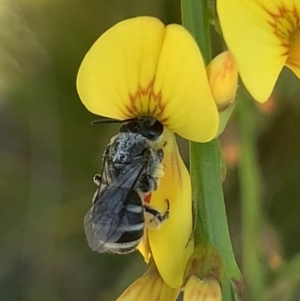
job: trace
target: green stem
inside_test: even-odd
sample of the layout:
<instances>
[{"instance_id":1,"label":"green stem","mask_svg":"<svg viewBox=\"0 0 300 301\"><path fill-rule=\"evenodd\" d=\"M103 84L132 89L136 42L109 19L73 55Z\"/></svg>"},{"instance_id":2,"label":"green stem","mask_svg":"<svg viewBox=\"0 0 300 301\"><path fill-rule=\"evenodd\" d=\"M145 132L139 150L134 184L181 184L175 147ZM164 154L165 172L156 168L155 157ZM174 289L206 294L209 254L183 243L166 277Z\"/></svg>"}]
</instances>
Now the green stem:
<instances>
[{"instance_id":1,"label":"green stem","mask_svg":"<svg viewBox=\"0 0 300 301\"><path fill-rule=\"evenodd\" d=\"M197 219L195 235L195 241L196 245L207 241L217 247L223 257L225 268L225 280L223 284L223 301L235 300L231 288L230 279L234 278L239 281L241 280L241 275L238 267L236 263L230 239L223 194L221 175L221 158L219 146L217 139L204 144L190 142L190 169L193 193L193 200L197 205ZM195 38L202 52L205 62L208 63L211 59L211 52L210 31L208 19L207 3L206 0L181 0L182 20L183 25L190 31Z\"/></svg>"},{"instance_id":2,"label":"green stem","mask_svg":"<svg viewBox=\"0 0 300 301\"><path fill-rule=\"evenodd\" d=\"M240 131L240 141L241 153L239 167L240 186L242 207L242 224L243 268L247 285L247 294L249 300L254 300L258 298L263 301L265 300L263 277L263 271L260 259L259 240L262 224L261 189L260 185L261 181L257 150L257 122L253 103L245 98L239 100L238 107Z\"/></svg>"},{"instance_id":3,"label":"green stem","mask_svg":"<svg viewBox=\"0 0 300 301\"><path fill-rule=\"evenodd\" d=\"M211 51L210 27L209 23L208 8L206 0L181 0L181 9L182 23L184 27L188 29L191 34L192 34L201 50L204 61L206 65L210 62L212 56Z\"/></svg>"},{"instance_id":4,"label":"green stem","mask_svg":"<svg viewBox=\"0 0 300 301\"><path fill-rule=\"evenodd\" d=\"M217 140L212 141L204 144L196 143L191 143L190 148L190 169L192 181L193 193L193 198L197 200L197 214L196 243L202 243L207 241L217 247L222 254L226 269L225 273L231 278L240 279L240 272L237 267L232 247L229 233L225 206L221 178L221 157L219 148L219 144Z\"/></svg>"}]
</instances>

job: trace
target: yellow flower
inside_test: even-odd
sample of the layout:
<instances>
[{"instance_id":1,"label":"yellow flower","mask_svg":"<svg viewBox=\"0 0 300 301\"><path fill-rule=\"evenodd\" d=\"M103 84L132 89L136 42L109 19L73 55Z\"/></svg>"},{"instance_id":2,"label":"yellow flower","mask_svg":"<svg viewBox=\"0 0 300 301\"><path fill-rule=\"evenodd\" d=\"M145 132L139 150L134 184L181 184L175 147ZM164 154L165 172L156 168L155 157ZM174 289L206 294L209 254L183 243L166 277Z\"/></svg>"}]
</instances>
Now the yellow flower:
<instances>
[{"instance_id":1,"label":"yellow flower","mask_svg":"<svg viewBox=\"0 0 300 301\"><path fill-rule=\"evenodd\" d=\"M155 266L150 266L144 275L138 279L127 288L116 301L174 301L176 300L180 290L180 288L171 288L165 283L156 269Z\"/></svg>"},{"instance_id":2,"label":"yellow flower","mask_svg":"<svg viewBox=\"0 0 300 301\"><path fill-rule=\"evenodd\" d=\"M147 262L151 252L160 274L166 284L171 287L176 288L181 286L186 263L193 250L193 241L189 242L192 231L191 186L188 172L179 154L175 139L174 132L187 139L200 142L205 142L213 139L216 135L218 127L218 112L210 90L202 57L200 52L193 38L182 26L173 24L165 27L158 19L151 17L139 17L120 22L103 34L94 44L86 55L80 67L77 80L77 86L79 95L86 108L96 114L120 120L135 118L142 116L149 116L159 121L164 125L163 140L164 162L164 175L157 190L151 195L151 205L163 212L166 208L166 199L170 201L170 217L164 222L159 230L148 230L144 242L140 249Z\"/></svg>"},{"instance_id":3,"label":"yellow flower","mask_svg":"<svg viewBox=\"0 0 300 301\"><path fill-rule=\"evenodd\" d=\"M222 299L222 294L220 284L215 278L209 277L205 278L201 281L197 276L193 275L189 278L189 279L185 287L183 301L217 301L221 301Z\"/></svg>"},{"instance_id":4,"label":"yellow flower","mask_svg":"<svg viewBox=\"0 0 300 301\"><path fill-rule=\"evenodd\" d=\"M231 51L237 62L239 73L247 89L257 101L262 102L266 101L270 95L283 66L287 66L300 78L300 0L217 0L217 7L220 23L225 40L230 51Z\"/></svg>"}]
</instances>

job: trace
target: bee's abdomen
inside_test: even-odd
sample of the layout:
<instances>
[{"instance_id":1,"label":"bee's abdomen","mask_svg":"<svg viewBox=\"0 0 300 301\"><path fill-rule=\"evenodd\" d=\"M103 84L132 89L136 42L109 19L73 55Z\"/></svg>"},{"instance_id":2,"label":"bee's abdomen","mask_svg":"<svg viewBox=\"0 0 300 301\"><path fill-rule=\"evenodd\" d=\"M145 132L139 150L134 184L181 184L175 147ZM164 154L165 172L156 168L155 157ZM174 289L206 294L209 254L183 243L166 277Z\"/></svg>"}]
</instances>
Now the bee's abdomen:
<instances>
[{"instance_id":1,"label":"bee's abdomen","mask_svg":"<svg viewBox=\"0 0 300 301\"><path fill-rule=\"evenodd\" d=\"M145 223L144 216L144 210L141 199L136 191L132 190L132 191L129 195L128 203L127 203L120 227L125 231L120 238L115 242L118 250L114 250L114 252L119 253L128 253L135 250L141 239L144 233L144 227Z\"/></svg>"}]
</instances>

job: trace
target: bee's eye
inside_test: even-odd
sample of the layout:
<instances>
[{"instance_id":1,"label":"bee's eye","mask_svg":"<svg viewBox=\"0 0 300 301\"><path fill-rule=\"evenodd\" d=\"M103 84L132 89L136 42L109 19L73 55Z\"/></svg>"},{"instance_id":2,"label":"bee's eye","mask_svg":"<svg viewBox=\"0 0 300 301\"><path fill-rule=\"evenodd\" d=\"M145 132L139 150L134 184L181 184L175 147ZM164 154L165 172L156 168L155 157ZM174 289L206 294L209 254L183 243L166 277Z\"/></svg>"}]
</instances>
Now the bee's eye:
<instances>
[{"instance_id":1,"label":"bee's eye","mask_svg":"<svg viewBox=\"0 0 300 301\"><path fill-rule=\"evenodd\" d=\"M143 129L142 128L141 134L145 137L151 140L156 140L163 132L163 126L159 121L155 120L153 124L148 126Z\"/></svg>"}]
</instances>

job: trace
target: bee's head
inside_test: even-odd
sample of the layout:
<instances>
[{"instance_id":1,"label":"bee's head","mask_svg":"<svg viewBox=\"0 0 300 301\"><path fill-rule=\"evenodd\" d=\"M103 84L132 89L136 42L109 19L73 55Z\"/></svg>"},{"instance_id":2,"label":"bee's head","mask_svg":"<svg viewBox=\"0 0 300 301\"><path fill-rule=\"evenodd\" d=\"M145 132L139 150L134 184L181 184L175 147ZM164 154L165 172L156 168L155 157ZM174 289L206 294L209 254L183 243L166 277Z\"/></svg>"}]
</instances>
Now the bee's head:
<instances>
[{"instance_id":1,"label":"bee's head","mask_svg":"<svg viewBox=\"0 0 300 301\"><path fill-rule=\"evenodd\" d=\"M121 126L119 130L119 132L129 132L138 133L150 140L155 141L162 135L164 127L163 126L160 122L152 118L148 117L138 117L138 118L124 122Z\"/></svg>"},{"instance_id":2,"label":"bee's head","mask_svg":"<svg viewBox=\"0 0 300 301\"><path fill-rule=\"evenodd\" d=\"M156 141L162 135L164 128L164 126L160 122L155 119L154 119L150 117L142 116L134 119L124 120L124 121L112 119L101 119L93 121L92 124L111 123L121 123L121 125L119 129L119 132L127 132L138 133L145 137L146 138L152 141Z\"/></svg>"}]
</instances>

